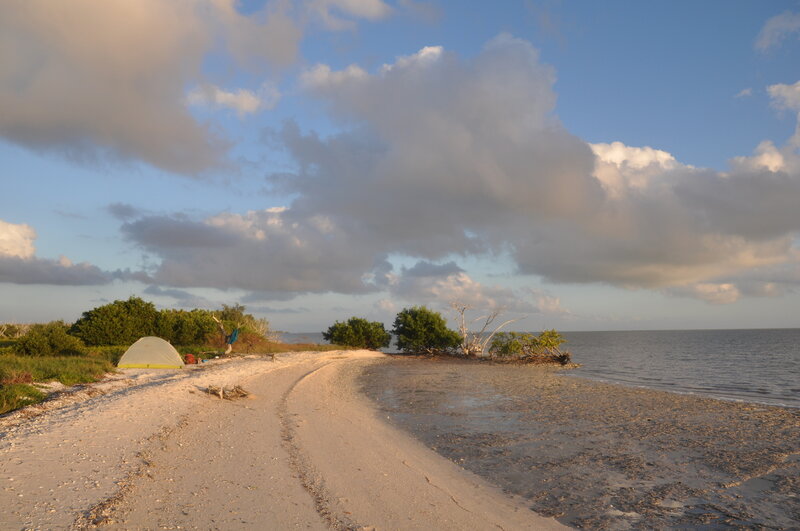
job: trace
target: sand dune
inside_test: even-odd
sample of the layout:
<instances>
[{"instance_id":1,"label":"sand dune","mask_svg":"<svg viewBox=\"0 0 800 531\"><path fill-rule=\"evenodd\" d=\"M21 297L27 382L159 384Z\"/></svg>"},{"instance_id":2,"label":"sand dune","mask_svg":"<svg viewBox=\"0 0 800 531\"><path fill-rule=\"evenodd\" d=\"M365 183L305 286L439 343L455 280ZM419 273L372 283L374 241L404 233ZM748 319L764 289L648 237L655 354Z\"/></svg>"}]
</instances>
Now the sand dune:
<instances>
[{"instance_id":1,"label":"sand dune","mask_svg":"<svg viewBox=\"0 0 800 531\"><path fill-rule=\"evenodd\" d=\"M98 396L52 403L40 415L15 414L0 421L0 508L0 529L40 528L45 529L83 528L280 529L296 528L319 529L538 529L561 528L560 524L532 513L521 503L424 447L416 440L383 422L369 403L356 392L354 380L361 367L382 356L376 352L360 351L282 355L273 362L260 358L242 359L193 370L167 372L131 371L95 387ZM240 401L219 400L200 391L207 386L243 384L254 396Z\"/></svg>"}]
</instances>

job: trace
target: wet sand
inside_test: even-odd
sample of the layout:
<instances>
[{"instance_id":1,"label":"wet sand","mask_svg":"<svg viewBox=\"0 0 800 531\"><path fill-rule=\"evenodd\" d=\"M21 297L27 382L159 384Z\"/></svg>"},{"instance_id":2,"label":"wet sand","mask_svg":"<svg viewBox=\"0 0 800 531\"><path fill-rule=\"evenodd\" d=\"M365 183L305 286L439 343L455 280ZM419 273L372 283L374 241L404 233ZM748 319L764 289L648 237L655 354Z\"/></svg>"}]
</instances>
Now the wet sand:
<instances>
[{"instance_id":1,"label":"wet sand","mask_svg":"<svg viewBox=\"0 0 800 531\"><path fill-rule=\"evenodd\" d=\"M523 497L534 511L551 516L570 526L592 529L728 529L733 528L800 529L800 410L733 402L607 384L566 376L564 371L531 367L397 358L368 368L360 380L364 391L395 424L411 432L431 448L510 493Z\"/></svg>"}]
</instances>

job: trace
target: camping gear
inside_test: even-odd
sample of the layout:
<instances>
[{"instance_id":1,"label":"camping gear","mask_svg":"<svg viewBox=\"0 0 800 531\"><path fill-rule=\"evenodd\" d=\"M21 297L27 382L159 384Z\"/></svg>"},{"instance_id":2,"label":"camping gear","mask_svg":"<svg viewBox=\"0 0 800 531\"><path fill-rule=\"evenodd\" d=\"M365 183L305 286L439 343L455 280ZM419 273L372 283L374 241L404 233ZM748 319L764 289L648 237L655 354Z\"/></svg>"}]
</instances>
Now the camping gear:
<instances>
[{"instance_id":1,"label":"camping gear","mask_svg":"<svg viewBox=\"0 0 800 531\"><path fill-rule=\"evenodd\" d=\"M124 353L117 366L120 368L156 368L160 369L175 368L183 368L184 364L180 355L170 343L160 338L151 336L141 338L137 341Z\"/></svg>"},{"instance_id":2,"label":"camping gear","mask_svg":"<svg viewBox=\"0 0 800 531\"><path fill-rule=\"evenodd\" d=\"M187 353L185 356L185 364L196 364L199 362L198 361L192 353Z\"/></svg>"}]
</instances>

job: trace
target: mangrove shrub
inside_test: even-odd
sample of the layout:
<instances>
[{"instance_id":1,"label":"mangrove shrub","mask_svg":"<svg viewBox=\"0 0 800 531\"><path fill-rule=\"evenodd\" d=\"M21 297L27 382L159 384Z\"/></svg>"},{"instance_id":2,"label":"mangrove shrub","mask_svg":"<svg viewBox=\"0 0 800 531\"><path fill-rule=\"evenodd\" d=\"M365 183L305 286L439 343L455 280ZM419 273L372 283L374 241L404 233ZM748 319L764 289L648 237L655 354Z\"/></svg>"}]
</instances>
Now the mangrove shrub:
<instances>
[{"instance_id":1,"label":"mangrove shrub","mask_svg":"<svg viewBox=\"0 0 800 531\"><path fill-rule=\"evenodd\" d=\"M402 351L412 353L445 353L459 346L461 340L459 334L455 331L448 328L446 321L441 314L424 306L419 306L404 309L397 314L392 331L396 335L398 348Z\"/></svg>"},{"instance_id":2,"label":"mangrove shrub","mask_svg":"<svg viewBox=\"0 0 800 531\"><path fill-rule=\"evenodd\" d=\"M333 344L351 347L371 349L377 349L388 347L391 340L391 336L385 329L383 323L379 322L372 322L362 318L352 317L344 323L338 321L329 327L327 331L323 332L323 338Z\"/></svg>"},{"instance_id":3,"label":"mangrove shrub","mask_svg":"<svg viewBox=\"0 0 800 531\"><path fill-rule=\"evenodd\" d=\"M85 354L85 346L81 340L68 334L68 329L63 321L54 321L46 324L35 324L21 337L17 340L13 347L16 354L28 356L60 356L81 355Z\"/></svg>"}]
</instances>

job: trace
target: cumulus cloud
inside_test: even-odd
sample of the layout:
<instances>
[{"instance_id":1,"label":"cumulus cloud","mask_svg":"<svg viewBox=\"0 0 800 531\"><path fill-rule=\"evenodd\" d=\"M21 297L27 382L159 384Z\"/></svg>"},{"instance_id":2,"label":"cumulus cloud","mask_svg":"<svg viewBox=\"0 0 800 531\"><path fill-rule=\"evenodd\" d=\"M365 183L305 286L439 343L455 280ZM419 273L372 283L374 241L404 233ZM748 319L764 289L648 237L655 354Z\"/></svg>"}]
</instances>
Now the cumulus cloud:
<instances>
[{"instance_id":1,"label":"cumulus cloud","mask_svg":"<svg viewBox=\"0 0 800 531\"><path fill-rule=\"evenodd\" d=\"M270 294L333 291L352 294L384 289L397 298L468 298L477 305L507 304L528 311L559 308L557 300L537 299L506 288L480 285L454 264L440 262L453 256L505 252L514 260L519 272L563 283L602 283L629 288L665 290L722 304L743 296L780 293L779 271L798 266L796 241L800 226L796 198L800 196L800 156L791 142L781 146L765 140L751 156L734 158L725 173L684 164L669 153L649 146L630 146L617 142L590 145L566 131L555 114L554 74L529 43L504 34L489 42L477 56L465 61L439 47L427 47L371 72L356 65L337 71L324 64L313 67L302 78L302 87L325 102L342 130L325 138L289 122L274 135L297 163L297 171L271 177L272 184L296 198L285 208L222 215L198 221L172 217L144 217L124 224L125 235L162 259L155 277L163 285L233 287ZM416 267L394 272L386 258L399 255L419 260ZM794 105L792 88L774 89L776 101L787 107Z\"/></svg>"},{"instance_id":2,"label":"cumulus cloud","mask_svg":"<svg viewBox=\"0 0 800 531\"><path fill-rule=\"evenodd\" d=\"M221 41L222 51L243 64L255 60L277 65L294 61L302 31L280 6L286 2L270 3L262 12L247 16L236 13L234 0L208 0L197 2L174 2L167 0L49 2L45 0L0 3L0 137L30 149L50 151L85 160L107 157L142 161L169 171L194 175L226 164L228 144L205 124L195 121L184 105L185 88L200 81L204 57ZM229 93L217 92L215 102L247 108L247 92ZM260 105L276 99L274 93L271 99L260 96Z\"/></svg>"},{"instance_id":3,"label":"cumulus cloud","mask_svg":"<svg viewBox=\"0 0 800 531\"><path fill-rule=\"evenodd\" d=\"M552 314L563 313L558 298L530 289L515 290L501 286L486 286L474 280L454 262L439 264L419 260L412 268L402 268L399 274L391 275L389 291L393 297L419 304L427 304L435 307L448 308L451 302L458 302L480 311L489 311L496 310L527 313L548 313Z\"/></svg>"},{"instance_id":4,"label":"cumulus cloud","mask_svg":"<svg viewBox=\"0 0 800 531\"><path fill-rule=\"evenodd\" d=\"M263 84L256 93L245 89L239 89L235 91L226 91L214 85L208 84L196 88L187 94L187 102L191 105L196 105L227 108L234 110L240 117L263 110L269 110L275 107L280 99L280 93L275 85L267 82Z\"/></svg>"},{"instance_id":5,"label":"cumulus cloud","mask_svg":"<svg viewBox=\"0 0 800 531\"><path fill-rule=\"evenodd\" d=\"M777 46L783 42L787 37L796 32L800 31L800 14L788 11L768 19L762 28L755 42L755 47L760 51L764 52Z\"/></svg>"},{"instance_id":6,"label":"cumulus cloud","mask_svg":"<svg viewBox=\"0 0 800 531\"><path fill-rule=\"evenodd\" d=\"M504 35L490 42L475 60L464 62L438 47L427 47L371 74L354 65L339 73L319 65L309 73L307 88L330 103L331 112L350 130L326 139L287 126L282 137L302 169L284 184L301 195L292 208L309 212L322 211L345 226L369 226L375 233L358 239L392 241L392 249L432 261L454 253L477 253L497 248L510 250L521 272L539 275L556 282L601 282L624 287L653 289L699 284L790 261L800 220L791 204L800 191L800 174L792 142L782 147L763 142L752 156L733 159L730 171L723 173L679 163L672 154L650 147L627 146L619 142L588 145L564 131L554 115L553 74L527 42ZM794 109L794 86L780 85L770 91L778 106ZM684 293L711 299L700 287Z\"/></svg>"},{"instance_id":7,"label":"cumulus cloud","mask_svg":"<svg viewBox=\"0 0 800 531\"><path fill-rule=\"evenodd\" d=\"M0 220L0 283L66 285L98 285L107 284L117 278L139 280L143 278L142 273L125 271L108 272L88 263L74 263L68 258L62 255L58 260L35 257L35 240L37 236L33 228L25 224L15 224Z\"/></svg>"},{"instance_id":8,"label":"cumulus cloud","mask_svg":"<svg viewBox=\"0 0 800 531\"><path fill-rule=\"evenodd\" d=\"M33 256L35 252L34 242L36 238L36 233L34 229L28 225L24 224L15 224L0 220L0 256L4 257L29 258Z\"/></svg>"}]
</instances>

